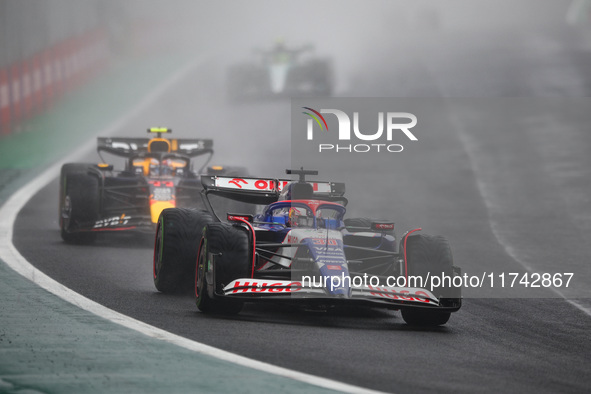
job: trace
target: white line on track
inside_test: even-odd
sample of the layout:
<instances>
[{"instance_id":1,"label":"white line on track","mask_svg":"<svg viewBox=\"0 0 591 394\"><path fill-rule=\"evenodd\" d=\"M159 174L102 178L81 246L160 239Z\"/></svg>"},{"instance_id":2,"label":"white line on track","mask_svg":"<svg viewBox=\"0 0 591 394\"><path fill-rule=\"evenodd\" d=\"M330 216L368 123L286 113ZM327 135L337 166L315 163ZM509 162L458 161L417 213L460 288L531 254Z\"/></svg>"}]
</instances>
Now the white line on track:
<instances>
[{"instance_id":1,"label":"white line on track","mask_svg":"<svg viewBox=\"0 0 591 394\"><path fill-rule=\"evenodd\" d=\"M456 130L460 141L469 158L475 177L476 184L480 194L486 206L491 230L498 242L513 259L516 262L530 272L536 271L533 268L519 257L517 251L502 237L498 228L498 223L493 219L492 214L494 205L481 176L479 176L479 169L475 155L474 142L470 139L470 135L464 128L462 123L453 111L450 114L450 119ZM549 289L562 298L568 303L575 307L587 315L591 316L591 309L581 304L574 300L567 298L562 292L555 288L551 287ZM434 72L431 68L427 68L431 80L437 88L443 99L452 99L453 97L449 96Z\"/></svg>"},{"instance_id":2,"label":"white line on track","mask_svg":"<svg viewBox=\"0 0 591 394\"><path fill-rule=\"evenodd\" d=\"M13 227L18 213L35 194L58 176L62 165L68 162L73 162L80 158L81 153L75 153L50 167L11 196L0 208L0 258L15 271L44 289L72 304L115 323L134 330L146 335L205 355L264 372L321 387L347 393L381 393L381 392L291 370L231 353L179 336L137 320L105 307L75 292L49 277L29 263L19 252L13 244ZM148 108L152 104L168 89L183 78L204 60L198 58L188 64L162 83L141 101L129 112L105 129L98 131L97 135L111 135L120 130L125 123ZM92 139L79 148L79 152L87 152L95 147L96 141Z\"/></svg>"},{"instance_id":3,"label":"white line on track","mask_svg":"<svg viewBox=\"0 0 591 394\"><path fill-rule=\"evenodd\" d=\"M467 153L473 169L478 190L487 208L490 227L499 244L503 247L509 256L528 271L533 272L537 271L532 266L519 257L519 253L515 249L501 234L499 230L499 225L493 218L492 214L494 207L491 196L487 191L487 186L484 182L482 176L479 176L479 168L475 156L476 149L475 144L463 127L462 123L455 114L451 114L451 118L458 133L459 138ZM581 304L574 300L568 298L559 290L551 286L549 289L567 302L591 317L591 309Z\"/></svg>"}]
</instances>

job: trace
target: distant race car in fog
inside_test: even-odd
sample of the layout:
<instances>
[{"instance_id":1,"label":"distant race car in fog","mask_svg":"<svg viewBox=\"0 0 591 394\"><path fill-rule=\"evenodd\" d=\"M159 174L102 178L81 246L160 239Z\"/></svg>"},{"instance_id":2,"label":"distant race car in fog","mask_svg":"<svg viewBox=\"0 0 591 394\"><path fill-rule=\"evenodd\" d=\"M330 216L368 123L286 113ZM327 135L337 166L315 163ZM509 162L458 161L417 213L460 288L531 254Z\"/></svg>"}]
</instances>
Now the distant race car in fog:
<instances>
[{"instance_id":1,"label":"distant race car in fog","mask_svg":"<svg viewBox=\"0 0 591 394\"><path fill-rule=\"evenodd\" d=\"M97 232L144 229L152 232L162 209L173 207L202 207L200 174L227 174L244 176L247 171L242 167L207 166L213 154L213 141L209 139L174 139L162 138L163 134L171 133L172 129L162 128L152 128L147 130L156 136L152 138L98 138L97 150L102 160L102 153L108 153L123 158L125 162L122 169L116 171L113 164L101 163L72 163L64 164L61 169L59 199L59 221L63 240L69 243L88 243L95 239ZM196 172L193 168L193 158L207 154L206 160Z\"/></svg>"},{"instance_id":2,"label":"distant race car in fog","mask_svg":"<svg viewBox=\"0 0 591 394\"><path fill-rule=\"evenodd\" d=\"M331 96L333 89L333 79L331 62L327 59L319 58L308 55L314 48L310 45L299 48L289 48L280 40L274 47L266 51L256 51L260 58L258 62L251 62L232 66L229 70L227 84L229 98L236 101L248 99L255 99L298 96L298 97Z\"/></svg>"},{"instance_id":3,"label":"distant race car in fog","mask_svg":"<svg viewBox=\"0 0 591 394\"><path fill-rule=\"evenodd\" d=\"M429 287L429 275L452 278L461 275L459 268L454 266L449 242L444 237L413 234L419 229L408 232L398 240L391 221L356 218L344 219L347 202L344 183L305 181L305 175L316 175L318 171L286 170L301 177L299 181L258 178L239 178L223 176L202 176L204 200L210 212L176 208L162 210L156 232L153 266L154 284L160 292L171 293L194 287L197 307L204 313L236 314L241 310L243 303L265 301L302 305L310 309L327 310L340 305L351 305L401 310L407 324L434 326L445 324L452 313L461 308L461 289L449 285ZM207 202L210 196L218 196L259 205L258 214L224 212L222 221Z\"/></svg>"}]
</instances>

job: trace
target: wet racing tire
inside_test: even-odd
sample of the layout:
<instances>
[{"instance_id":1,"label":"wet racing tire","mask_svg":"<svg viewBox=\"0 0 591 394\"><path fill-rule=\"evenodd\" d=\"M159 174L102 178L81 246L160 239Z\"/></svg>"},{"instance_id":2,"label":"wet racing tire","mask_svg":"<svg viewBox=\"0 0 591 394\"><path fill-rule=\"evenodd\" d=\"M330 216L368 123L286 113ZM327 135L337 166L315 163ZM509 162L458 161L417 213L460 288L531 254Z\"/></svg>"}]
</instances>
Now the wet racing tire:
<instances>
[{"instance_id":1,"label":"wet racing tire","mask_svg":"<svg viewBox=\"0 0 591 394\"><path fill-rule=\"evenodd\" d=\"M74 244L85 244L92 243L96 237L96 233L89 231L82 231L90 229L99 218L100 193L99 186L99 180L97 176L88 172L89 165L83 164L67 164L62 167L62 171L60 179L60 215L59 220L62 239L67 243Z\"/></svg>"},{"instance_id":2,"label":"wet racing tire","mask_svg":"<svg viewBox=\"0 0 591 394\"><path fill-rule=\"evenodd\" d=\"M242 227L224 223L210 223L205 228L199 251L195 279L195 287L196 305L203 313L236 314L240 312L243 305L242 301L226 298L218 295L226 285L239 278L249 278L251 275L252 253L248 231Z\"/></svg>"},{"instance_id":3,"label":"wet racing tire","mask_svg":"<svg viewBox=\"0 0 591 394\"><path fill-rule=\"evenodd\" d=\"M430 274L430 276L443 274L453 277L454 273L453 268L453 258L449 241L443 237L439 236L419 235L409 235L406 244L406 256L408 268L408 276L421 276L425 281ZM402 316L405 322L410 325L425 326L437 326L445 324L450 319L451 312L445 311L439 311L435 309L409 309L402 309ZM444 287L434 289L433 294L441 300L451 294L451 289ZM422 287L427 287L426 283Z\"/></svg>"},{"instance_id":4,"label":"wet racing tire","mask_svg":"<svg viewBox=\"0 0 591 394\"><path fill-rule=\"evenodd\" d=\"M177 293L191 290L193 281L195 262L197 258L198 248L204 226L213 221L213 217L207 211L203 211L185 208L168 208L161 212L157 225L154 249L153 266L154 283L157 290L164 293Z\"/></svg>"}]
</instances>

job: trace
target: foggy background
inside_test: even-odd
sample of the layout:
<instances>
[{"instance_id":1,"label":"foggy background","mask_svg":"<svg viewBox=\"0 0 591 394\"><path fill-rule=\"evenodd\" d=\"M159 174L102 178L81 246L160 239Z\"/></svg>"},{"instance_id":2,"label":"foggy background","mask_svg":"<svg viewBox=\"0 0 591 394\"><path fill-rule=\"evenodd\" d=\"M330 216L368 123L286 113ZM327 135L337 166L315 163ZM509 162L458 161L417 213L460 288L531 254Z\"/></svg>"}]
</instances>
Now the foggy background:
<instances>
[{"instance_id":1,"label":"foggy background","mask_svg":"<svg viewBox=\"0 0 591 394\"><path fill-rule=\"evenodd\" d=\"M37 100L12 113L10 128L3 139L27 134L27 123L81 88L133 63L133 69L115 89L97 94L92 108L81 108L75 116L89 117L134 86L145 85L148 91L189 63L194 65L148 109L134 115L116 130L116 136L144 137L147 126L171 127L175 137L214 138L214 164L245 166L252 175L284 178L284 169L297 162L291 146L291 110L289 98L231 102L227 96L229 66L257 60L256 51L269 49L280 39L289 47L314 46L311 55L326 58L333 64L336 97L440 98L441 125L419 135L422 144L376 162L357 157L346 166L330 163L321 172L320 178L347 182L348 215L393 218L400 232L423 225L428 233L445 234L451 239L459 264L475 271L519 260L523 266L549 268L557 258L585 278L591 278L588 267L580 262L591 259L591 253L584 240L591 236L588 195L589 163L583 150L590 145L585 101L576 101L574 116L531 111L527 117L495 123L496 113L481 113L487 102L472 112L444 106L449 98L585 98L591 90L590 68L591 36L588 25L589 5L587 1L552 0L491 1L481 0L413 1L133 1L0 1L0 72L16 77L21 64L34 68L36 55L48 48L63 48L62 42L84 44L89 31L93 42L103 46L100 68L62 89L64 95L35 111ZM476 261L491 230L494 241L503 244L486 265ZM67 141L74 147L101 132L92 125ZM557 249L544 240L549 229L559 229L564 240ZM82 55L59 66L62 74L77 64L91 64ZM166 65L156 79L148 72L161 63ZM26 93L27 81L20 76L20 94ZM82 153L91 161L100 160L92 151ZM55 148L57 154L66 154L63 144ZM59 127L46 131L59 137Z\"/></svg>"},{"instance_id":2,"label":"foggy background","mask_svg":"<svg viewBox=\"0 0 591 394\"><path fill-rule=\"evenodd\" d=\"M292 151L292 102L287 98L231 102L227 96L228 67L257 60L254 50L269 49L281 38L289 47L315 46L311 55L329 59L333 64L336 97L394 98L397 107L415 102L426 106L416 129L417 143L404 142L405 151L373 160L328 161L319 178L347 182L348 216L393 219L397 234L422 226L424 233L445 236L452 245L454 261L466 274L479 276L485 273L574 273L571 288L503 291L496 288L466 289L463 307L445 327L429 330L408 328L396 312L364 310L348 314L317 314L253 305L234 318L214 318L196 311L193 297L161 295L154 290L152 235L143 243L134 243L124 234L109 234L92 245L68 245L61 241L58 220L59 179L53 179L23 207L14 226L13 243L27 261L65 286L109 308L183 337L273 364L374 389L399 392L545 392L586 392L591 384L588 361L591 344L588 327L591 310L591 98L591 37L589 0L228 1L0 0L0 187L7 174L24 183L53 161L75 153L79 161L96 162L95 137L108 132L113 136L146 137L146 127L171 127L175 136L213 138L215 154L211 164L244 165L252 175L284 177L283 171L298 161ZM104 375L104 379L129 384L127 369ZM75 368L81 359L72 357L66 370L81 382ZM61 383L65 364L55 363ZM185 377L200 383L200 374ZM97 369L89 373L103 380ZM40 88L49 79L51 88Z\"/></svg>"},{"instance_id":3,"label":"foggy background","mask_svg":"<svg viewBox=\"0 0 591 394\"><path fill-rule=\"evenodd\" d=\"M464 40L478 40L480 48L496 48L511 45L510 35L502 41L500 33L517 31L533 35L567 29L567 13L577 15L571 20L584 27L589 11L585 0L549 0L491 1L487 0L345 1L225 1L221 2L177 0L170 1L116 0L91 1L55 0L1 0L0 5L0 68L9 67L69 38L80 36L89 31L99 29L106 33L111 57L147 54L166 56L175 51L220 58L229 63L246 60L253 57L253 49L267 49L278 39L283 39L289 45L313 44L318 55L330 57L334 61L338 87L341 93L355 94L352 84L375 67L392 67L392 78L398 78L395 66L409 56L436 48L443 51L451 45L461 46ZM213 72L210 77L218 80L224 77ZM454 33L454 42L450 43L446 36ZM460 64L471 59L463 58L454 60ZM223 71L226 62L217 72Z\"/></svg>"}]
</instances>

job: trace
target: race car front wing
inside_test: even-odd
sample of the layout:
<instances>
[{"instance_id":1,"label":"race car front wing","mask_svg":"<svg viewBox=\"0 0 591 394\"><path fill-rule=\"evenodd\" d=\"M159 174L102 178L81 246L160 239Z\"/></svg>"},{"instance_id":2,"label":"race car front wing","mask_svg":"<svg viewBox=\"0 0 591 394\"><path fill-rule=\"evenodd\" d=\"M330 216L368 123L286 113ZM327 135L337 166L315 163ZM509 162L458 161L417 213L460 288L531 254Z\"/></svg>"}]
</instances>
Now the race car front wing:
<instances>
[{"instance_id":1,"label":"race car front wing","mask_svg":"<svg viewBox=\"0 0 591 394\"><path fill-rule=\"evenodd\" d=\"M276 280L243 278L234 280L223 288L222 294L218 294L218 296L248 300L273 300L289 302L308 301L316 299L329 304L337 304L360 301L385 306L408 307L417 307L443 309L454 311L458 310L460 306L458 302L450 304L439 299L428 289L408 287L374 286L367 284L359 286L352 286L349 297L339 297L331 296L325 288L319 286L303 285L301 281Z\"/></svg>"}]
</instances>

